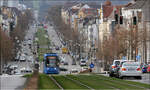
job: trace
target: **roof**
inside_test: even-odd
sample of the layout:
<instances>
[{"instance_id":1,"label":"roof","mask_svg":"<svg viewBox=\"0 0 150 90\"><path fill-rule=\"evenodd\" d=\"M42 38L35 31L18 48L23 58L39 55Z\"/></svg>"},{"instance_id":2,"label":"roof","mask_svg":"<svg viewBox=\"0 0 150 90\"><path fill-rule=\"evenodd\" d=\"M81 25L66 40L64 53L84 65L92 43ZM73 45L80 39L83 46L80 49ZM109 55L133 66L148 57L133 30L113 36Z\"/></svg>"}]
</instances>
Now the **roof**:
<instances>
[{"instance_id":1,"label":"roof","mask_svg":"<svg viewBox=\"0 0 150 90\"><path fill-rule=\"evenodd\" d=\"M150 22L150 0L136 0L135 2L129 5L126 5L125 8L126 10L131 9L142 9L143 14L143 18L145 22L146 21Z\"/></svg>"},{"instance_id":2,"label":"roof","mask_svg":"<svg viewBox=\"0 0 150 90\"><path fill-rule=\"evenodd\" d=\"M66 10L67 10L71 7L77 4L77 2L68 2L64 4L63 9Z\"/></svg>"},{"instance_id":3,"label":"roof","mask_svg":"<svg viewBox=\"0 0 150 90\"><path fill-rule=\"evenodd\" d=\"M87 4L92 8L98 9L101 8L101 5L99 5Z\"/></svg>"},{"instance_id":4,"label":"roof","mask_svg":"<svg viewBox=\"0 0 150 90\"><path fill-rule=\"evenodd\" d=\"M97 9L91 8L87 8L89 9L83 9L83 12L89 16L96 16L97 14Z\"/></svg>"},{"instance_id":5,"label":"roof","mask_svg":"<svg viewBox=\"0 0 150 90\"><path fill-rule=\"evenodd\" d=\"M144 6L146 2L145 1L147 0L138 0L134 3L132 4L128 3L130 4L126 6L125 9L140 9Z\"/></svg>"},{"instance_id":6,"label":"roof","mask_svg":"<svg viewBox=\"0 0 150 90\"><path fill-rule=\"evenodd\" d=\"M76 9L74 8L79 9L85 5L84 3L81 3L77 4L71 7L73 8Z\"/></svg>"}]
</instances>

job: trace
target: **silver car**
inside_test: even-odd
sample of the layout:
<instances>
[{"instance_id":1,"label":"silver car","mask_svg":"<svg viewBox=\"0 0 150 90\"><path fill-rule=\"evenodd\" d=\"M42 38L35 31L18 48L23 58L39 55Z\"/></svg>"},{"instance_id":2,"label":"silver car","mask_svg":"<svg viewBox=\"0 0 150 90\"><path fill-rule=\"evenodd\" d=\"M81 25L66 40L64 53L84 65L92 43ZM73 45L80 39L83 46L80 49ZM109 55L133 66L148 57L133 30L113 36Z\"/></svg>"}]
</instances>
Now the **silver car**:
<instances>
[{"instance_id":1,"label":"silver car","mask_svg":"<svg viewBox=\"0 0 150 90\"><path fill-rule=\"evenodd\" d=\"M120 68L118 72L118 77L121 78L122 78L126 76L131 76L139 78L137 79L142 79L142 71L140 67L140 63L138 62L125 62L121 65L123 66L120 66Z\"/></svg>"}]
</instances>

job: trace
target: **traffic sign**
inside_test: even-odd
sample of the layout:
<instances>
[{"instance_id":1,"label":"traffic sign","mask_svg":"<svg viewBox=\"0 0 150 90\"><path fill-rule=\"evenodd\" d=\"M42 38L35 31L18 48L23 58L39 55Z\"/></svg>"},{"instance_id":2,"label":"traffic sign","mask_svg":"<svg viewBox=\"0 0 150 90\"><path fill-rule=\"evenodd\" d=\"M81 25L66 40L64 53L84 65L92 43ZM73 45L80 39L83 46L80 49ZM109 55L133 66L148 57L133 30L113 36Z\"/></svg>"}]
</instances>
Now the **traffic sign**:
<instances>
[{"instance_id":1,"label":"traffic sign","mask_svg":"<svg viewBox=\"0 0 150 90\"><path fill-rule=\"evenodd\" d=\"M137 60L140 60L141 58L140 54L139 56L138 54L136 57Z\"/></svg>"},{"instance_id":2,"label":"traffic sign","mask_svg":"<svg viewBox=\"0 0 150 90\"><path fill-rule=\"evenodd\" d=\"M92 63L90 64L90 68L94 68L95 65Z\"/></svg>"},{"instance_id":3,"label":"traffic sign","mask_svg":"<svg viewBox=\"0 0 150 90\"><path fill-rule=\"evenodd\" d=\"M126 56L123 56L122 58L123 60L127 60Z\"/></svg>"}]
</instances>

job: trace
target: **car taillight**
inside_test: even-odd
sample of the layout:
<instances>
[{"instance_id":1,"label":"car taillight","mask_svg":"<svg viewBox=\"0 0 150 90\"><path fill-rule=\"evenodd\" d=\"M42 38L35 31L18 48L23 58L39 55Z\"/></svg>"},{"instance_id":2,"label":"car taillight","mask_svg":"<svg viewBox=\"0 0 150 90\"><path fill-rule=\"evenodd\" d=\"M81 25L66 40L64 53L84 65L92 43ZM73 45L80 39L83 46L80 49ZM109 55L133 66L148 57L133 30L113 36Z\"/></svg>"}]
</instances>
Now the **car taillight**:
<instances>
[{"instance_id":1,"label":"car taillight","mask_svg":"<svg viewBox=\"0 0 150 90\"><path fill-rule=\"evenodd\" d=\"M126 68L122 68L122 71L126 71Z\"/></svg>"},{"instance_id":2,"label":"car taillight","mask_svg":"<svg viewBox=\"0 0 150 90\"><path fill-rule=\"evenodd\" d=\"M112 68L116 68L116 66L112 66Z\"/></svg>"},{"instance_id":3,"label":"car taillight","mask_svg":"<svg viewBox=\"0 0 150 90\"><path fill-rule=\"evenodd\" d=\"M144 68L145 67L141 68L144 69Z\"/></svg>"},{"instance_id":4,"label":"car taillight","mask_svg":"<svg viewBox=\"0 0 150 90\"><path fill-rule=\"evenodd\" d=\"M137 71L141 71L141 69L139 68L137 68Z\"/></svg>"}]
</instances>

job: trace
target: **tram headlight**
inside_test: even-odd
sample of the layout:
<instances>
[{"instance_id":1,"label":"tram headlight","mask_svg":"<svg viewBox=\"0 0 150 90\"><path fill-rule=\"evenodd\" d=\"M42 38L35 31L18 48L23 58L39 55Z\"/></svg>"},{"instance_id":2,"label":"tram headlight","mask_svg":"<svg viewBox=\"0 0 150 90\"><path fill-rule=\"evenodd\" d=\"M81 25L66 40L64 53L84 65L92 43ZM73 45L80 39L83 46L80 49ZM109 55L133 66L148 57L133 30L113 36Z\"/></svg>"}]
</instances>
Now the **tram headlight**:
<instances>
[{"instance_id":1,"label":"tram headlight","mask_svg":"<svg viewBox=\"0 0 150 90\"><path fill-rule=\"evenodd\" d=\"M55 68L54 68L55 70L57 69Z\"/></svg>"}]
</instances>

